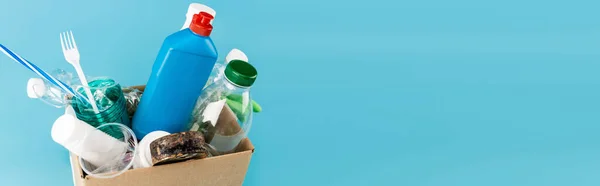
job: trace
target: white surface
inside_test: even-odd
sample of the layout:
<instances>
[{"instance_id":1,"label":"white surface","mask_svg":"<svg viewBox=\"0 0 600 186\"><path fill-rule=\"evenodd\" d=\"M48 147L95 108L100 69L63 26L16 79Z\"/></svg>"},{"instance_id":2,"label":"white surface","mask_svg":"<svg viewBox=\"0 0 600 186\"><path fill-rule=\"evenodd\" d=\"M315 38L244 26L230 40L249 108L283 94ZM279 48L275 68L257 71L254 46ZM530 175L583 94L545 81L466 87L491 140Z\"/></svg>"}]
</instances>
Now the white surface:
<instances>
[{"instance_id":1,"label":"white surface","mask_svg":"<svg viewBox=\"0 0 600 186\"><path fill-rule=\"evenodd\" d=\"M197 3L191 3L188 8L188 12L186 14L186 20L184 24L181 29L182 30L188 28L191 23L192 20L194 15L199 13L202 12L206 12L210 14L214 17L216 17L216 11L209 7L205 5ZM214 19L210 22L214 21Z\"/></svg>"},{"instance_id":2,"label":"white surface","mask_svg":"<svg viewBox=\"0 0 600 186\"><path fill-rule=\"evenodd\" d=\"M71 105L67 105L65 111L65 115L67 115L76 116L75 112L72 106Z\"/></svg>"},{"instance_id":3,"label":"white surface","mask_svg":"<svg viewBox=\"0 0 600 186\"><path fill-rule=\"evenodd\" d=\"M42 79L38 78L31 78L28 80L27 87L27 94L29 98L38 98L42 97L45 93L46 88L44 83Z\"/></svg>"},{"instance_id":4,"label":"white surface","mask_svg":"<svg viewBox=\"0 0 600 186\"><path fill-rule=\"evenodd\" d=\"M51 135L53 140L67 149L71 152L79 156L89 162L97 166L105 165L107 162L111 162L114 158L120 156L127 149L128 145L125 143L114 138L82 121L71 115L66 114L59 117L54 123L51 130Z\"/></svg>"},{"instance_id":5,"label":"white surface","mask_svg":"<svg viewBox=\"0 0 600 186\"><path fill-rule=\"evenodd\" d=\"M150 150L150 143L157 139L170 134L170 133L163 131L153 131L145 136L140 142L137 151L136 156L134 160L134 166L133 164L134 169L141 168L151 167L152 165L151 155Z\"/></svg>"}]
</instances>

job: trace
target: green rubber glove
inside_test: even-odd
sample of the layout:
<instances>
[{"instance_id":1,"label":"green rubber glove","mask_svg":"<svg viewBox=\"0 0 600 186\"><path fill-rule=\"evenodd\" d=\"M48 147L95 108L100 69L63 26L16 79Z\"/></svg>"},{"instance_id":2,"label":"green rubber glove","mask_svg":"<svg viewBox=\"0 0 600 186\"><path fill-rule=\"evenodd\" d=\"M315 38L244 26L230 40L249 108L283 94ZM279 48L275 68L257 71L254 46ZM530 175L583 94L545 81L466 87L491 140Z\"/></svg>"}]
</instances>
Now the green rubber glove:
<instances>
[{"instance_id":1,"label":"green rubber glove","mask_svg":"<svg viewBox=\"0 0 600 186\"><path fill-rule=\"evenodd\" d=\"M228 102L227 100L228 105L230 102L232 103L236 102L239 103L241 110L242 96L237 94L236 94L232 94L227 96ZM262 108L256 101L252 100L252 104L253 110L254 113L258 113L262 111ZM231 105L230 106L231 108Z\"/></svg>"}]
</instances>

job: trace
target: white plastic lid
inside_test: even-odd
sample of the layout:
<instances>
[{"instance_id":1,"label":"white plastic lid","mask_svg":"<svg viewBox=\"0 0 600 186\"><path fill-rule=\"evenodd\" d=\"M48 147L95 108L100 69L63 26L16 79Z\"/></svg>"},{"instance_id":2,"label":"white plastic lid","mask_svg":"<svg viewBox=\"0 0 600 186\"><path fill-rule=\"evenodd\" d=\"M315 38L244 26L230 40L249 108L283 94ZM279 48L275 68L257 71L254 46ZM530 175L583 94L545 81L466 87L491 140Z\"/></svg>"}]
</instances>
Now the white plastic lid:
<instances>
[{"instance_id":1,"label":"white plastic lid","mask_svg":"<svg viewBox=\"0 0 600 186\"><path fill-rule=\"evenodd\" d=\"M186 20L181 30L188 28L193 18L193 15L197 14L201 12L206 12L210 14L214 17L216 17L216 11L209 7L205 5L198 3L191 3L188 8L188 10L186 14ZM214 21L214 19L210 22Z\"/></svg>"},{"instance_id":2,"label":"white plastic lid","mask_svg":"<svg viewBox=\"0 0 600 186\"><path fill-rule=\"evenodd\" d=\"M236 48L234 48L228 53L226 57L225 62L227 65L230 61L235 60L241 60L247 62L248 62L248 58L245 54L245 53L240 50Z\"/></svg>"},{"instance_id":3,"label":"white plastic lid","mask_svg":"<svg viewBox=\"0 0 600 186\"><path fill-rule=\"evenodd\" d=\"M28 80L27 87L27 94L29 98L39 98L43 96L45 94L46 88L43 80L39 78L31 78Z\"/></svg>"}]
</instances>

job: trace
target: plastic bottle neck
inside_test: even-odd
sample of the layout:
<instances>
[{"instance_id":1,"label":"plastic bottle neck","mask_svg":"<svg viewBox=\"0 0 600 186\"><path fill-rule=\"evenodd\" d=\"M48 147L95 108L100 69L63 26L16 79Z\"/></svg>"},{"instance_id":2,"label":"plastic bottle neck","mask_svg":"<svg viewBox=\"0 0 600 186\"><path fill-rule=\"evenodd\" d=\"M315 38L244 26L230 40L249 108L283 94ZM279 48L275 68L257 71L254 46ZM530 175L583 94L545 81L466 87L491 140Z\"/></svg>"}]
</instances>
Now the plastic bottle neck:
<instances>
[{"instance_id":1,"label":"plastic bottle neck","mask_svg":"<svg viewBox=\"0 0 600 186\"><path fill-rule=\"evenodd\" d=\"M248 91L251 88L249 87L241 86L234 83L226 77L224 78L223 79L224 83L228 90L239 93Z\"/></svg>"}]
</instances>

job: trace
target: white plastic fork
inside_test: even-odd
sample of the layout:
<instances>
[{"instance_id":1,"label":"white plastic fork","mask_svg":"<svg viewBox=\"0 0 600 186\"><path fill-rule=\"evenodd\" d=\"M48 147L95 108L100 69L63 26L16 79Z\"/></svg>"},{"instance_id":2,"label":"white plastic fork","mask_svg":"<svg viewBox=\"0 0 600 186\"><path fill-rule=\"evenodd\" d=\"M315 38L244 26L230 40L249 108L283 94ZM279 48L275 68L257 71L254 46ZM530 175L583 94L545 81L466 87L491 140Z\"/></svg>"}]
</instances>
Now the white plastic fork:
<instances>
[{"instance_id":1,"label":"white plastic fork","mask_svg":"<svg viewBox=\"0 0 600 186\"><path fill-rule=\"evenodd\" d=\"M99 113L95 100L92 93L90 89L85 75L84 74L80 64L80 56L72 31L60 33L61 44L62 48L66 61L70 63L75 69L77 73L89 100L92 107L95 113Z\"/></svg>"}]
</instances>

